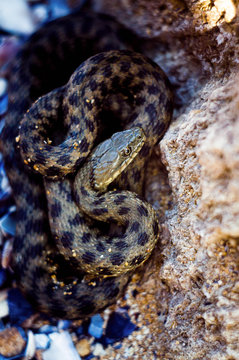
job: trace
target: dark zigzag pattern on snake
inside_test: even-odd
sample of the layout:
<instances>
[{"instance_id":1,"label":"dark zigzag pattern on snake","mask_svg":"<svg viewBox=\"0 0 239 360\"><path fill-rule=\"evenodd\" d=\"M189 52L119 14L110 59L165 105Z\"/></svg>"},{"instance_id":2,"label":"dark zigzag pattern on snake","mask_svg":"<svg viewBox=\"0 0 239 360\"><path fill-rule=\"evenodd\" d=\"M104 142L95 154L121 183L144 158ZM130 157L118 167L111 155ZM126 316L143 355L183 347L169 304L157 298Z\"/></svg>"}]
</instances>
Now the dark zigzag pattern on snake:
<instances>
[{"instance_id":1,"label":"dark zigzag pattern on snake","mask_svg":"<svg viewBox=\"0 0 239 360\"><path fill-rule=\"evenodd\" d=\"M48 218L46 193L42 176L28 170L20 154L18 146L19 126L24 114L38 97L60 86L57 99L43 101L45 114L54 110L66 124L59 123L59 129L70 132L71 124L80 121L73 116L75 107L81 108L80 118L82 143L77 169L81 166L94 146L114 132L137 125L142 126L148 139L136 159L119 177L116 184L121 189L125 189L142 194L145 166L155 144L161 139L169 124L172 111L172 97L167 78L159 67L150 60L141 55L128 51L134 48L133 35L108 16L90 13L76 13L49 23L32 35L12 62L9 89L9 110L1 137L1 150L3 154L6 171L12 188L17 210L17 225L13 248L13 266L21 289L37 309L55 317L78 318L87 317L113 303L121 296L132 274L132 269L143 261L142 255L135 255L129 271L118 276L102 277L96 275L87 280L85 271L78 270L75 258L68 253L67 258L57 253L53 234L55 230L50 230L49 219L58 218L64 210L57 198L50 199ZM129 219L128 228L142 238L142 218L149 216L148 211L152 209L149 204L139 206L137 212L130 213L130 204L120 190L115 190L114 209ZM81 224L93 226L100 223L79 212L73 217L66 213L68 224L66 229L62 247L67 251L68 243L72 243L71 232ZM128 250L124 233L118 236L118 257L112 253L111 263L117 266L123 263ZM74 174L69 176L57 187L66 195L67 210L73 200L69 185ZM103 235L107 233L107 226L102 226L104 218L109 221L109 215L102 213L104 198L98 204L94 202L94 215L100 219ZM104 51L124 49L126 52L98 55L82 64L72 76L70 82L64 86L75 69L89 57ZM82 258L88 268L97 257L97 253L87 257L91 251L85 251L86 256ZM84 232L82 240L82 249L91 236L91 232ZM27 136L22 140L22 153L30 145ZM95 80L94 75L101 64L104 73ZM62 154L62 159L59 163L66 164L70 154ZM94 104L84 101L92 92L94 96ZM74 95L74 87L80 88L81 94L80 99ZM105 245L101 242L96 250L101 254ZM155 224L154 232L157 239L159 230ZM87 193L82 190L81 195L87 197ZM24 125L21 133L24 138ZM114 275L111 266L110 275ZM53 175L51 168L48 175ZM82 73L85 80L82 84ZM55 110L55 105L61 106ZM143 238L141 246L145 243Z\"/></svg>"}]
</instances>

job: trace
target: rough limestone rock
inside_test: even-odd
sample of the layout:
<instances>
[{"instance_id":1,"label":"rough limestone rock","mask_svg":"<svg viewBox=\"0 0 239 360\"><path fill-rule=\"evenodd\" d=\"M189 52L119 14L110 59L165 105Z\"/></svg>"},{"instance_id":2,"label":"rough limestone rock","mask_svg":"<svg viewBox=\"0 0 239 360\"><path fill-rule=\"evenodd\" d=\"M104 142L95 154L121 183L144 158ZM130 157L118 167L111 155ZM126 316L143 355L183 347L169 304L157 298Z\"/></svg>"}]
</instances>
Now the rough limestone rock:
<instances>
[{"instance_id":1,"label":"rough limestone rock","mask_svg":"<svg viewBox=\"0 0 239 360\"><path fill-rule=\"evenodd\" d=\"M95 10L111 14L139 35L149 39L154 46L151 55L169 76L175 92L175 109L173 121L149 165L146 190L146 196L158 210L161 227L161 239L151 259L135 277L120 305L130 305L131 320L140 328L123 341L119 349L108 346L104 359L121 359L234 360L239 359L239 156L239 74L238 69L239 33L238 6L234 0L183 0L148 0L124 0L113 2L106 0L96 1L91 2ZM145 38L145 49L148 42Z\"/></svg>"}]
</instances>

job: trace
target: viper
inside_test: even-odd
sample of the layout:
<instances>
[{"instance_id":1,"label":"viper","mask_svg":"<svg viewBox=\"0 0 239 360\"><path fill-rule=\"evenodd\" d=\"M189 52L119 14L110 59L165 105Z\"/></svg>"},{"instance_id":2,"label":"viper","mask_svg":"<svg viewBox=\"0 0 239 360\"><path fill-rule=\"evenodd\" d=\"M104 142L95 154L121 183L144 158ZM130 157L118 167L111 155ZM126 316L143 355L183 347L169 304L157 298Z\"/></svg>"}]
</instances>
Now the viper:
<instances>
[{"instance_id":1,"label":"viper","mask_svg":"<svg viewBox=\"0 0 239 360\"><path fill-rule=\"evenodd\" d=\"M17 210L17 222L13 248L12 264L21 290L38 310L59 318L83 318L100 311L117 300L123 293L136 267L142 264L150 255L159 237L159 228L155 211L142 197L146 167L154 147L163 136L170 122L173 106L172 94L167 77L158 65L139 52L138 43L130 32L110 17L98 14L78 12L47 24L30 37L11 64L11 74L9 84L9 110L1 136L1 145L6 171L12 188Z\"/></svg>"}]
</instances>

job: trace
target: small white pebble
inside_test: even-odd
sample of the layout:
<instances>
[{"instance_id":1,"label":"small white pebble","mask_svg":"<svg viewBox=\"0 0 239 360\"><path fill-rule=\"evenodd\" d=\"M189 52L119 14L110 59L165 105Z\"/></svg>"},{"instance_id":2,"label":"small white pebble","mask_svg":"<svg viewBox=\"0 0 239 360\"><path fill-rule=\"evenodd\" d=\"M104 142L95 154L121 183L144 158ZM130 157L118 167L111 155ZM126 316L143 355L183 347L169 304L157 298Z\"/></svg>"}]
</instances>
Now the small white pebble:
<instances>
[{"instance_id":1,"label":"small white pebble","mask_svg":"<svg viewBox=\"0 0 239 360\"><path fill-rule=\"evenodd\" d=\"M31 12L25 0L0 0L0 27L10 32L16 33L27 34L31 34L35 29L35 25L34 25Z\"/></svg>"},{"instance_id":2,"label":"small white pebble","mask_svg":"<svg viewBox=\"0 0 239 360\"><path fill-rule=\"evenodd\" d=\"M36 19L36 21L41 23L47 20L48 16L48 7L46 5L42 4L37 4L39 5L35 5L32 10L33 14Z\"/></svg>"},{"instance_id":3,"label":"small white pebble","mask_svg":"<svg viewBox=\"0 0 239 360\"><path fill-rule=\"evenodd\" d=\"M4 95L6 93L7 89L7 82L4 78L0 78L0 97Z\"/></svg>"},{"instance_id":4,"label":"small white pebble","mask_svg":"<svg viewBox=\"0 0 239 360\"><path fill-rule=\"evenodd\" d=\"M43 352L42 354L43 360L50 360L54 359L61 360L81 360L81 359L75 348L70 335L68 332L64 331L60 333L55 332L50 334L49 337L51 340L50 348Z\"/></svg>"},{"instance_id":5,"label":"small white pebble","mask_svg":"<svg viewBox=\"0 0 239 360\"><path fill-rule=\"evenodd\" d=\"M105 351L102 345L103 344L97 343L96 343L94 347L94 348L93 352L92 352L94 356L103 356L105 355Z\"/></svg>"},{"instance_id":6,"label":"small white pebble","mask_svg":"<svg viewBox=\"0 0 239 360\"><path fill-rule=\"evenodd\" d=\"M141 334L138 334L136 337L136 338L138 341L142 341L143 338Z\"/></svg>"},{"instance_id":7,"label":"small white pebble","mask_svg":"<svg viewBox=\"0 0 239 360\"><path fill-rule=\"evenodd\" d=\"M33 333L30 329L28 332L27 346L26 346L24 359L29 360L33 358L36 350L34 334Z\"/></svg>"},{"instance_id":8,"label":"small white pebble","mask_svg":"<svg viewBox=\"0 0 239 360\"><path fill-rule=\"evenodd\" d=\"M124 352L124 355L126 358L133 355L134 351L133 347L128 347L130 348L126 348Z\"/></svg>"},{"instance_id":9,"label":"small white pebble","mask_svg":"<svg viewBox=\"0 0 239 360\"><path fill-rule=\"evenodd\" d=\"M66 330L68 329L70 325L70 321L68 320L59 320L57 326L57 327L59 331L62 330Z\"/></svg>"},{"instance_id":10,"label":"small white pebble","mask_svg":"<svg viewBox=\"0 0 239 360\"><path fill-rule=\"evenodd\" d=\"M9 308L7 300L2 300L0 303L0 318L3 318L9 315Z\"/></svg>"},{"instance_id":11,"label":"small white pebble","mask_svg":"<svg viewBox=\"0 0 239 360\"><path fill-rule=\"evenodd\" d=\"M45 334L36 334L34 335L35 339L36 348L39 349L46 349L48 346L50 341L49 337Z\"/></svg>"}]
</instances>

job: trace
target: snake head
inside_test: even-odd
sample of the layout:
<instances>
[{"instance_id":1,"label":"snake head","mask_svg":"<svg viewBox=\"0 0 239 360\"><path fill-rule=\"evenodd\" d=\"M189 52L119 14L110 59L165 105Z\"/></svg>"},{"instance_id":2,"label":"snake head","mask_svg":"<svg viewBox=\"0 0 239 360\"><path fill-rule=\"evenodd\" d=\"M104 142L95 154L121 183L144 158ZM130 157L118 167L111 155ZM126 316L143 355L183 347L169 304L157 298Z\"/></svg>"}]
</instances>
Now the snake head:
<instances>
[{"instance_id":1,"label":"snake head","mask_svg":"<svg viewBox=\"0 0 239 360\"><path fill-rule=\"evenodd\" d=\"M146 137L142 129L138 127L134 127L134 128L113 134L112 137L106 140L97 146L93 153L92 157L93 169L93 182L92 184L96 191L105 191L108 185L116 179L133 160L139 152L144 144Z\"/></svg>"}]
</instances>

